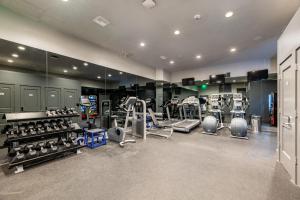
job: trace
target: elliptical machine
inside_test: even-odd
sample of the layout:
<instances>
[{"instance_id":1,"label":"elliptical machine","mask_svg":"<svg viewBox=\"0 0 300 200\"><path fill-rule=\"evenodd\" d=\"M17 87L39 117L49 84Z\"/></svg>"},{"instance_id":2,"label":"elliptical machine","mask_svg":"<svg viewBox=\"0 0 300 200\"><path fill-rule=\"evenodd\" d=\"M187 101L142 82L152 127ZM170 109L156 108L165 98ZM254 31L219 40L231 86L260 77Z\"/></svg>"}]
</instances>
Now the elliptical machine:
<instances>
[{"instance_id":1,"label":"elliptical machine","mask_svg":"<svg viewBox=\"0 0 300 200\"><path fill-rule=\"evenodd\" d=\"M235 93L231 99L232 109L230 112L231 112L231 123L229 128L231 131L231 137L235 138L244 139L250 139L247 137L247 133L248 127L247 122L245 119L246 111L249 106L249 104L247 98L243 98L243 95L240 93Z\"/></svg>"},{"instance_id":2,"label":"elliptical machine","mask_svg":"<svg viewBox=\"0 0 300 200\"><path fill-rule=\"evenodd\" d=\"M218 94L212 94L214 95L210 95L207 103L209 104L210 108L208 112L211 114L207 116L206 116L203 121L203 125L202 126L204 130L202 133L210 135L218 135L217 132L219 130L223 128L224 128L223 122L222 119L222 110L224 106L224 100L222 96Z\"/></svg>"}]
</instances>

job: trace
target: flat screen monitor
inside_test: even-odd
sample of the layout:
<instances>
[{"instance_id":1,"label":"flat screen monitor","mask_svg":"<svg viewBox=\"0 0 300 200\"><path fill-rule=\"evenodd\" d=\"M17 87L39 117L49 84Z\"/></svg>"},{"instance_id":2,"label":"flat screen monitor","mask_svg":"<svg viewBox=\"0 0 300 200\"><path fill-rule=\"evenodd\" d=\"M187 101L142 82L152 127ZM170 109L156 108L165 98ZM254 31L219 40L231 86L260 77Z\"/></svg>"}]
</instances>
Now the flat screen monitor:
<instances>
[{"instance_id":1,"label":"flat screen monitor","mask_svg":"<svg viewBox=\"0 0 300 200\"><path fill-rule=\"evenodd\" d=\"M182 85L185 86L191 86L195 85L195 79L193 78L185 78L187 79L182 79Z\"/></svg>"},{"instance_id":2,"label":"flat screen monitor","mask_svg":"<svg viewBox=\"0 0 300 200\"><path fill-rule=\"evenodd\" d=\"M209 80L210 84L223 84L225 83L225 79L226 75L224 74L220 74L218 75L210 75Z\"/></svg>"},{"instance_id":3,"label":"flat screen monitor","mask_svg":"<svg viewBox=\"0 0 300 200\"><path fill-rule=\"evenodd\" d=\"M264 79L268 79L268 69L264 69L266 70L251 71L247 73L247 78L248 82L255 81L263 80Z\"/></svg>"}]
</instances>

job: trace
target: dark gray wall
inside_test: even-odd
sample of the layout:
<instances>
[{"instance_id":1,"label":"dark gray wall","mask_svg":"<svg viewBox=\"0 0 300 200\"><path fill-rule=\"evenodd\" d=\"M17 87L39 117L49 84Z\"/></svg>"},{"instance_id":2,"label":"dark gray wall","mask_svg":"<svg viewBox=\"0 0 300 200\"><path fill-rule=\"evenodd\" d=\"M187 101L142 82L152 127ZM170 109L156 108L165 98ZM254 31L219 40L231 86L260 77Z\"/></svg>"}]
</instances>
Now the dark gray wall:
<instances>
[{"instance_id":1,"label":"dark gray wall","mask_svg":"<svg viewBox=\"0 0 300 200\"><path fill-rule=\"evenodd\" d=\"M263 81L252 82L250 83L249 92L249 98L250 102L249 113L262 116L262 120L267 123L269 119L268 100L268 95L272 92L277 92L277 80L261 80Z\"/></svg>"}]
</instances>

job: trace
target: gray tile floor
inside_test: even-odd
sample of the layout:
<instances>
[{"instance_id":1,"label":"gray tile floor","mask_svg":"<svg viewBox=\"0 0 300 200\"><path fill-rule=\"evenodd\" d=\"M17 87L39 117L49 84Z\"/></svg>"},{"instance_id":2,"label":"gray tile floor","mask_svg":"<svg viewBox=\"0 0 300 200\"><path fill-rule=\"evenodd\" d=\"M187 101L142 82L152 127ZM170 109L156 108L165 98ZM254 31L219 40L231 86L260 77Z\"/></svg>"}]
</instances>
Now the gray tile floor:
<instances>
[{"instance_id":1,"label":"gray tile floor","mask_svg":"<svg viewBox=\"0 0 300 200\"><path fill-rule=\"evenodd\" d=\"M136 144L130 144L122 149L116 144L112 144L93 150L85 149L82 154L60 159L31 168L18 175L6 175L0 171L0 200L21 199L25 200L48 199L55 200L76 199L137 200L176 200L256 200L285 200L300 199L300 189L290 182L288 175L281 165L276 162L276 134L268 132L250 136L250 140L230 139L228 130L223 130L221 136L212 136L200 134L201 128L190 134L175 133L169 140L154 138L148 138L146 142L140 141Z\"/></svg>"}]
</instances>

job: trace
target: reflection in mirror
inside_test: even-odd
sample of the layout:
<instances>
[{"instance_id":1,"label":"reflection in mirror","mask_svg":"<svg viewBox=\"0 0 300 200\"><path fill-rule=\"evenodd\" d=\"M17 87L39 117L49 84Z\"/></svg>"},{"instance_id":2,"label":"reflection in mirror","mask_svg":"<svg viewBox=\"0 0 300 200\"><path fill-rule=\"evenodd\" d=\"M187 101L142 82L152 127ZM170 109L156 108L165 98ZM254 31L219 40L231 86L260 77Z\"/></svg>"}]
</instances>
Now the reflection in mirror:
<instances>
[{"instance_id":1,"label":"reflection in mirror","mask_svg":"<svg viewBox=\"0 0 300 200\"><path fill-rule=\"evenodd\" d=\"M81 116L82 124L91 125L96 125L100 123L97 119L101 112L100 104L102 100L105 100L106 92L106 68L102 66L97 65L83 61L60 55L54 53L48 52L48 87L46 91L46 96L51 97L51 101L49 101L47 105L48 109L67 108L71 108L80 112Z\"/></svg>"},{"instance_id":2,"label":"reflection in mirror","mask_svg":"<svg viewBox=\"0 0 300 200\"><path fill-rule=\"evenodd\" d=\"M4 40L0 40L0 71L1 69L0 78L0 113L17 112L38 111L45 110L45 100L43 94L44 87L46 86L46 52L38 49L15 43Z\"/></svg>"}]
</instances>

